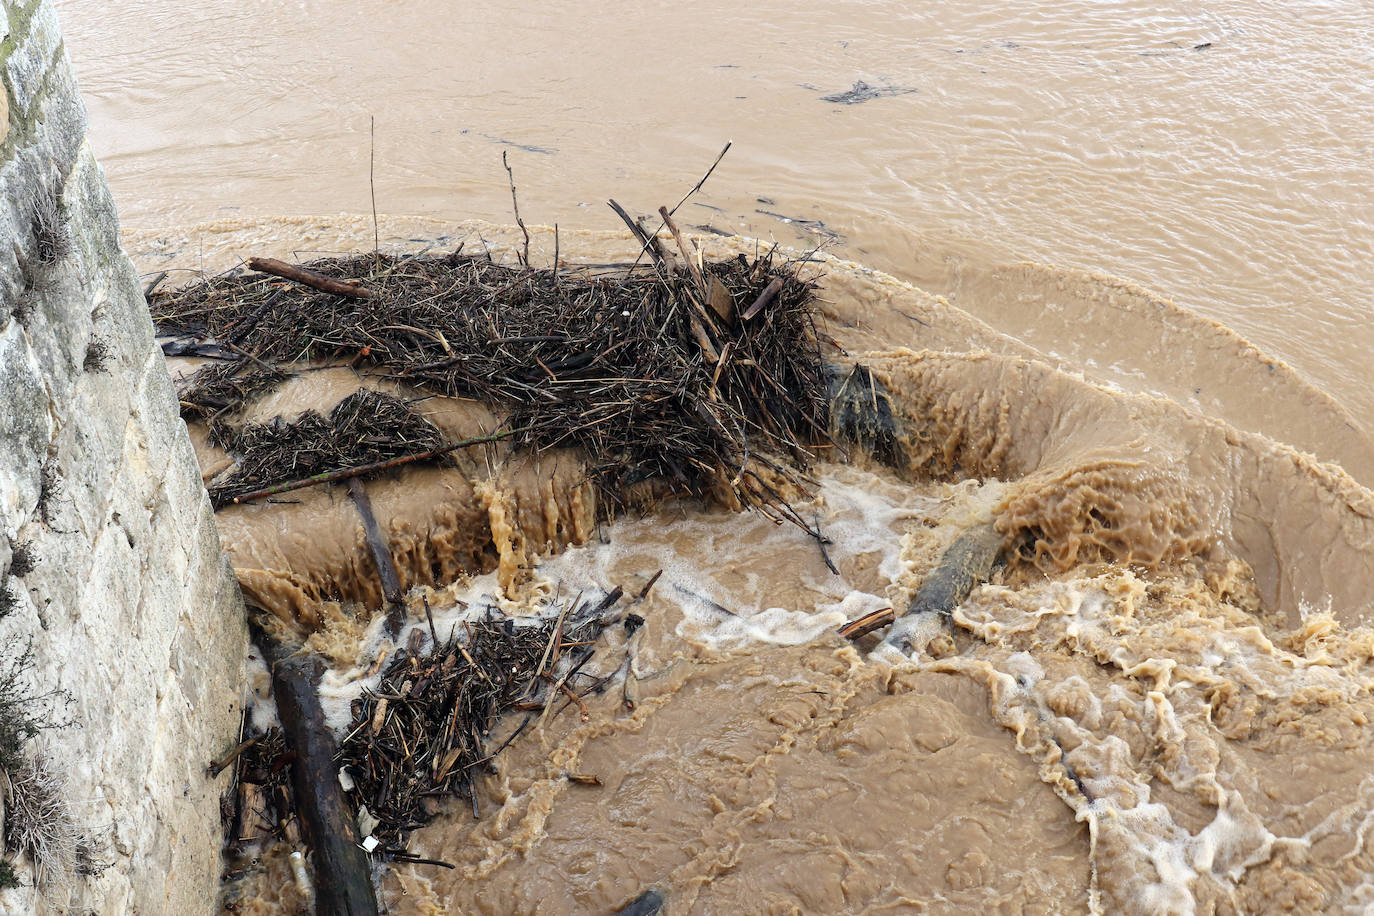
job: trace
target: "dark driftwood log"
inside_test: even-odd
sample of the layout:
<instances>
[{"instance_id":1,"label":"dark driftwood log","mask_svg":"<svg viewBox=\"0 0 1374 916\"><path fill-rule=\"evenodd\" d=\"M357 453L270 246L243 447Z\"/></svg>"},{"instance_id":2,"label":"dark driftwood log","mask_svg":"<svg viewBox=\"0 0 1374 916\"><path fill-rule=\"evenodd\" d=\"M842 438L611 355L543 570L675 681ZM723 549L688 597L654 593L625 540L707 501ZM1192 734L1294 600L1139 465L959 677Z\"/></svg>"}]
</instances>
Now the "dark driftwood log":
<instances>
[{"instance_id":1,"label":"dark driftwood log","mask_svg":"<svg viewBox=\"0 0 1374 916\"><path fill-rule=\"evenodd\" d=\"M247 265L250 269L291 280L327 293L349 297L367 299L373 296L371 291L363 287L356 281L342 281L274 259L254 257L248 260Z\"/></svg>"},{"instance_id":2,"label":"dark driftwood log","mask_svg":"<svg viewBox=\"0 0 1374 916\"><path fill-rule=\"evenodd\" d=\"M644 892L624 907L616 912L613 916L656 916L661 910L665 903L665 897L660 891L652 889Z\"/></svg>"},{"instance_id":3,"label":"dark driftwood log","mask_svg":"<svg viewBox=\"0 0 1374 916\"><path fill-rule=\"evenodd\" d=\"M935 569L928 574L903 614L896 619L883 642L908 653L919 647L915 643L920 629L932 616L947 620L975 586L986 582L1001 559L1003 540L990 518L965 530L945 551ZM903 445L902 426L883 383L862 365L847 366L828 366L831 378L831 420L837 440L858 446L879 462L903 470L909 462ZM845 624L840 633L855 639L886 625L885 612L876 612Z\"/></svg>"},{"instance_id":4,"label":"dark driftwood log","mask_svg":"<svg viewBox=\"0 0 1374 916\"><path fill-rule=\"evenodd\" d=\"M974 587L987 581L998 562L1002 549L1002 537L989 520L961 534L945 551L935 569L926 576L903 616L896 621L883 642L908 653L918 648L914 641L921 624L932 616L947 619Z\"/></svg>"},{"instance_id":5,"label":"dark driftwood log","mask_svg":"<svg viewBox=\"0 0 1374 916\"><path fill-rule=\"evenodd\" d=\"M334 759L336 748L318 700L317 685L325 665L318 657L283 646L255 625L254 636L272 672L273 687L283 732L296 757L291 765L297 813L312 851L316 890L315 912L320 916L377 916L378 907L367 856L361 846L353 813L344 798Z\"/></svg>"},{"instance_id":6,"label":"dark driftwood log","mask_svg":"<svg viewBox=\"0 0 1374 916\"><path fill-rule=\"evenodd\" d=\"M366 539L375 563L388 607L385 629L388 636L394 640L400 631L405 611L398 574L387 538L382 532L373 512L364 483L357 477L350 477L349 482L350 494L363 522Z\"/></svg>"}]
</instances>

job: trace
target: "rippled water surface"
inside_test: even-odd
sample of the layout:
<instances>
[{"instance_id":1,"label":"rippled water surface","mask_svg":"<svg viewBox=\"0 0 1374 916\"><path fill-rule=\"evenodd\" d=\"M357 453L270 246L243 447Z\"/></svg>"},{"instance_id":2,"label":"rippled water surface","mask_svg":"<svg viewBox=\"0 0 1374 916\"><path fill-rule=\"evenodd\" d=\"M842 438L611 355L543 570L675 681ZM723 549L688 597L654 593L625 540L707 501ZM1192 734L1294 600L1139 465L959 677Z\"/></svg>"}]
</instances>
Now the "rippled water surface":
<instances>
[{"instance_id":1,"label":"rippled water surface","mask_svg":"<svg viewBox=\"0 0 1374 916\"><path fill-rule=\"evenodd\" d=\"M647 212L687 191L729 139L735 145L689 213L691 222L793 243L838 234L833 251L947 293L951 256L974 270L1023 258L1101 270L1131 279L1218 320L1289 363L1370 426L1374 405L1362 372L1374 339L1367 316L1374 274L1374 49L1368 40L1374 15L1359 2L1042 2L1027 4L865 2L717 4L539 2L448 5L389 1L213 4L62 0L63 23L93 124L94 140L129 225L150 228L229 215L368 212L369 120L376 117L376 194L380 211L508 220L511 205L499 154L510 152L527 220L588 228L615 228L608 196ZM908 91L847 106L823 100L858 83Z\"/></svg>"},{"instance_id":2,"label":"rippled water surface","mask_svg":"<svg viewBox=\"0 0 1374 916\"><path fill-rule=\"evenodd\" d=\"M133 256L143 271L222 269L246 255L371 248L374 187L383 246L513 244L507 155L524 219L535 227L536 261L619 259L627 237L606 198L645 214L686 194L730 139L732 148L678 220L698 231L827 250L816 270L825 324L849 355L872 368L905 435L897 467L825 465L801 507L833 536L831 573L812 540L760 517L685 505L596 527L575 457L415 471L369 485L389 521L403 581L427 587L443 622L488 599L520 613L541 612L551 591L641 586L663 569L638 636L611 639L598 657L622 686L513 744L479 788L480 821L464 805L415 835L413 848L457 868L392 867L381 888L394 913L610 913L649 886L665 891L670 914L934 912L1361 913L1374 905L1374 737L1374 396L1368 383L1369 301L1374 284L1374 11L1359 3L896 2L632 4L136 3L61 0L62 23ZM284 507L233 507L218 514L220 533L250 600L289 621L326 620L334 709L366 686L378 646L353 606L376 591L351 505L321 488ZM907 662L835 636L838 621L907 600L960 532L989 518L1019 553ZM293 414L390 381L341 367L284 385L247 415ZM244 912L291 913L301 902L276 855L229 895ZM455 583L430 581L461 549L501 561ZM233 463L193 428L207 477ZM754 241L713 240L720 257L755 248ZM597 788L569 784L569 771L597 776Z\"/></svg>"}]
</instances>

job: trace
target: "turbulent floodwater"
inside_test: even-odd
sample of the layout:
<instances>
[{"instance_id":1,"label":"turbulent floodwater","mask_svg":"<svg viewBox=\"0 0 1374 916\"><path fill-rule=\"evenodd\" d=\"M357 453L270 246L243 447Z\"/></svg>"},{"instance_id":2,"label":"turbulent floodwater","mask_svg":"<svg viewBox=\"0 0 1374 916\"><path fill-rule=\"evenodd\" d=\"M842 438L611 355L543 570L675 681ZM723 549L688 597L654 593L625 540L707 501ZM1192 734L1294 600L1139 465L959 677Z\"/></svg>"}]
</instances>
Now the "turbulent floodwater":
<instances>
[{"instance_id":1,"label":"turbulent floodwater","mask_svg":"<svg viewBox=\"0 0 1374 916\"><path fill-rule=\"evenodd\" d=\"M628 683L512 745L481 791L482 819L456 809L414 837L415 850L458 867L388 869L382 887L391 912L603 913L658 887L672 914L926 912L1364 912L1374 904L1374 736L1374 597L1374 400L1365 381L1374 229L1371 14L1359 5L1035 3L1010 11L979 3L710 6L530 4L444 13L415 4L241 6L232 11L66 0L60 9L103 159L140 269L221 269L243 257L369 248L369 116L376 116L376 188L381 220L383 246L511 245L510 232L463 219L508 221L509 193L499 155L509 151L526 221L561 225L560 252L570 260L611 260L624 250L605 197L647 212L683 195L729 137L736 143L687 211L692 225L805 247L829 240L819 274L829 331L884 383L907 435L897 468L856 460L823 468L812 511L833 538L831 574L812 541L761 519L688 505L594 529L568 468L520 466L406 473L373 498L403 548L402 575L460 613L487 594L516 613L535 613L556 589L640 585L661 568L640 633L602 650L608 671L630 658ZM361 537L345 503L318 493L294 508L221 512L221 533L251 600L289 616L322 615L335 670L325 688L338 712L362 685L376 637L331 595L373 602ZM988 514L1021 554L908 663L833 635L839 621L905 601L958 531ZM285 870L272 863L238 902L242 909L288 913L300 905ZM361 382L344 374L254 408L264 415L328 405ZM513 552L502 569L448 583L498 534ZM474 417L436 404L434 421L457 435ZM539 230L536 259L552 257L552 234ZM599 787L570 784L566 772L596 774ZM224 459L202 446L207 474Z\"/></svg>"}]
</instances>

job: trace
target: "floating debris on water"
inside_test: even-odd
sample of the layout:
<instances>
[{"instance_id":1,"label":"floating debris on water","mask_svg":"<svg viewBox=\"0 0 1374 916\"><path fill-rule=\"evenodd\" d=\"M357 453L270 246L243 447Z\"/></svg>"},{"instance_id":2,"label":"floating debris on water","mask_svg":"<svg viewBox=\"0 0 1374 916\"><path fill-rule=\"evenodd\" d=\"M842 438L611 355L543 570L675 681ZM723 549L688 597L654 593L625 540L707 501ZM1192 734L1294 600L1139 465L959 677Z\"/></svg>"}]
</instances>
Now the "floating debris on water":
<instances>
[{"instance_id":1,"label":"floating debris on water","mask_svg":"<svg viewBox=\"0 0 1374 916\"><path fill-rule=\"evenodd\" d=\"M839 104L849 105L863 103L874 99L916 93L918 89L889 86L873 86L863 81L856 81L851 88L845 91L821 97L823 101Z\"/></svg>"},{"instance_id":2,"label":"floating debris on water","mask_svg":"<svg viewBox=\"0 0 1374 916\"><path fill-rule=\"evenodd\" d=\"M187 380L182 399L191 415L222 414L272 384L276 374L304 362L346 363L365 373L426 392L481 401L505 412L506 421L495 436L532 450L575 447L590 458L591 472L609 507L623 506L626 487L656 479L672 491L699 496L728 492L736 503L790 516L778 481L802 485L810 445L824 441L828 408L823 352L828 343L815 324L811 283L797 277L797 263L773 253L700 264L684 255L685 268L655 242L649 267L617 271L537 269L496 263L484 255L410 256L372 255L321 260L297 267L255 258L253 263L274 275L230 273L175 290L154 291L149 303L160 334L222 353L230 347L258 370L205 367ZM283 482L300 463L287 451L276 461L282 477L253 476L258 483Z\"/></svg>"}]
</instances>

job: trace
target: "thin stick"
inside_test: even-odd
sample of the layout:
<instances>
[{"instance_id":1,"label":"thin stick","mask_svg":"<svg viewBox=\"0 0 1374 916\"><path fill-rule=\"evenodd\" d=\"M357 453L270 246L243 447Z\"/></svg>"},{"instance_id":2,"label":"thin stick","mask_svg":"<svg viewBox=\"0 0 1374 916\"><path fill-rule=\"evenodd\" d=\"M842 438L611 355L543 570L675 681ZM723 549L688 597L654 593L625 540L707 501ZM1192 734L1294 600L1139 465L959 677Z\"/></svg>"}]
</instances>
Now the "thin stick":
<instances>
[{"instance_id":1,"label":"thin stick","mask_svg":"<svg viewBox=\"0 0 1374 916\"><path fill-rule=\"evenodd\" d=\"M427 596L422 597L433 645L437 651L439 644L431 608ZM469 663L476 667L475 663L469 659Z\"/></svg>"},{"instance_id":2,"label":"thin stick","mask_svg":"<svg viewBox=\"0 0 1374 916\"><path fill-rule=\"evenodd\" d=\"M704 185L721 161L732 145L732 141L727 141L715 160L711 166L698 182L684 196L668 213L675 214L680 207Z\"/></svg>"},{"instance_id":3,"label":"thin stick","mask_svg":"<svg viewBox=\"0 0 1374 916\"><path fill-rule=\"evenodd\" d=\"M523 427L480 437L466 439L424 452L334 471L317 474L309 477L275 485L235 497L230 501L234 504L239 504L320 484L333 482L393 468L419 461L431 459L465 447L495 442L529 430L534 427Z\"/></svg>"},{"instance_id":4,"label":"thin stick","mask_svg":"<svg viewBox=\"0 0 1374 916\"><path fill-rule=\"evenodd\" d=\"M154 275L150 282L144 288L144 296L145 300L152 296L153 293L156 289L167 276L169 272L164 270Z\"/></svg>"},{"instance_id":5,"label":"thin stick","mask_svg":"<svg viewBox=\"0 0 1374 916\"><path fill-rule=\"evenodd\" d=\"M673 214L692 196L699 190L709 178L732 145L732 140L727 142L711 166L702 177L669 212L669 215ZM637 268L640 259L656 239L657 231L649 238L653 241L646 241L634 263ZM661 223L659 229L663 228L665 224Z\"/></svg>"},{"instance_id":6,"label":"thin stick","mask_svg":"<svg viewBox=\"0 0 1374 916\"><path fill-rule=\"evenodd\" d=\"M253 737L243 741L230 751L220 760L213 762L207 769L208 775L212 778L216 777L244 752L259 743L260 737Z\"/></svg>"},{"instance_id":7,"label":"thin stick","mask_svg":"<svg viewBox=\"0 0 1374 916\"><path fill-rule=\"evenodd\" d=\"M374 180L375 162L375 116L370 115L370 145L369 182L374 230L374 265L379 263L379 233Z\"/></svg>"},{"instance_id":8,"label":"thin stick","mask_svg":"<svg viewBox=\"0 0 1374 916\"><path fill-rule=\"evenodd\" d=\"M826 545L833 542L822 533L818 513L813 516L814 520L814 529L810 532L815 538L824 561L826 565L832 573L838 575L839 571L833 562L826 548Z\"/></svg>"},{"instance_id":9,"label":"thin stick","mask_svg":"<svg viewBox=\"0 0 1374 916\"><path fill-rule=\"evenodd\" d=\"M698 288L705 296L708 291L703 276L695 260L692 256L687 242L665 206L660 206L658 212L673 236L679 249Z\"/></svg>"},{"instance_id":10,"label":"thin stick","mask_svg":"<svg viewBox=\"0 0 1374 916\"><path fill-rule=\"evenodd\" d=\"M454 869L455 865L449 863L441 860L425 858L399 852L392 852L393 856L398 860L406 864L417 865L430 865L442 867L448 869Z\"/></svg>"},{"instance_id":11,"label":"thin stick","mask_svg":"<svg viewBox=\"0 0 1374 916\"><path fill-rule=\"evenodd\" d=\"M579 707L583 723L589 720L589 712L586 705L579 696L575 693L565 684L560 684L559 690L569 698L569 703L576 703Z\"/></svg>"},{"instance_id":12,"label":"thin stick","mask_svg":"<svg viewBox=\"0 0 1374 916\"><path fill-rule=\"evenodd\" d=\"M642 245L641 255L653 247L653 237L649 235L646 229L632 218L616 200L610 198L607 203L627 225L635 237ZM656 257L658 251L653 251Z\"/></svg>"},{"instance_id":13,"label":"thin stick","mask_svg":"<svg viewBox=\"0 0 1374 916\"><path fill-rule=\"evenodd\" d=\"M565 605L560 612L553 632L535 671L536 675L544 674L544 669L556 642L560 639L564 622L572 605Z\"/></svg>"},{"instance_id":14,"label":"thin stick","mask_svg":"<svg viewBox=\"0 0 1374 916\"><path fill-rule=\"evenodd\" d=\"M637 596L635 603L642 602L646 597L655 584L663 574L663 569L658 569L653 575Z\"/></svg>"},{"instance_id":15,"label":"thin stick","mask_svg":"<svg viewBox=\"0 0 1374 916\"><path fill-rule=\"evenodd\" d=\"M373 297L373 293L356 280L340 281L275 259L254 257L248 260L247 265L252 270L277 276L311 287L324 292L347 297L365 299Z\"/></svg>"},{"instance_id":16,"label":"thin stick","mask_svg":"<svg viewBox=\"0 0 1374 916\"><path fill-rule=\"evenodd\" d=\"M525 225L518 211L518 203L512 169L509 165L507 151L502 151L502 162L508 173L512 198L514 215L517 223L521 229L524 236L524 247L522 263L529 268L529 253L530 237Z\"/></svg>"}]
</instances>

